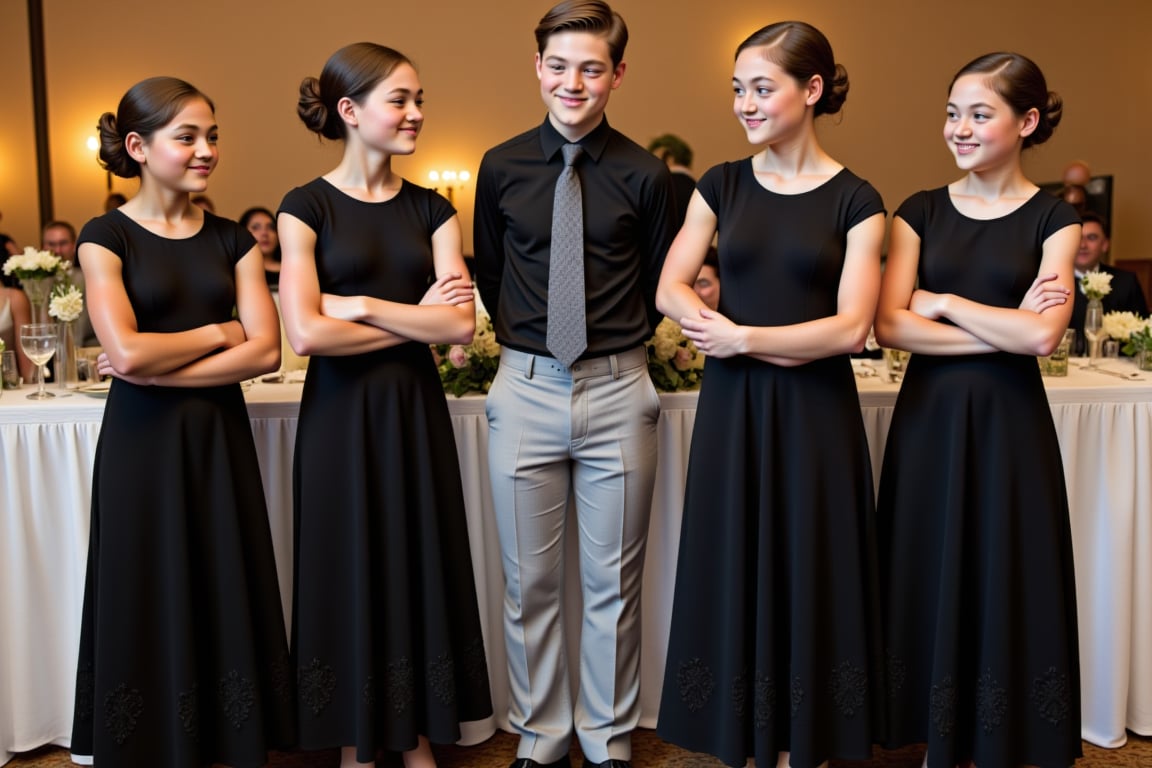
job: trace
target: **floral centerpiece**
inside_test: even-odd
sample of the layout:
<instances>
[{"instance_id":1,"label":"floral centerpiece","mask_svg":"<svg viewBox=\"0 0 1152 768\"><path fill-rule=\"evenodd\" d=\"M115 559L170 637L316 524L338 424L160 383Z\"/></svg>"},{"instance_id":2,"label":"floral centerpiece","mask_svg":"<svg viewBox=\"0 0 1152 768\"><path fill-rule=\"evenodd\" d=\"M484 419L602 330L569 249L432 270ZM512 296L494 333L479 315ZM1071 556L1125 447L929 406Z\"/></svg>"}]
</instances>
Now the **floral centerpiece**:
<instances>
[{"instance_id":1,"label":"floral centerpiece","mask_svg":"<svg viewBox=\"0 0 1152 768\"><path fill-rule=\"evenodd\" d=\"M54 278L63 273L69 268L70 263L64 261L54 254L46 250L37 250L30 246L25 248L23 253L10 256L3 264L3 271L6 276L16 276L20 281Z\"/></svg>"},{"instance_id":2,"label":"floral centerpiece","mask_svg":"<svg viewBox=\"0 0 1152 768\"><path fill-rule=\"evenodd\" d=\"M50 295L48 314L64 323L69 323L78 319L83 309L83 302L82 293L76 285L71 283L62 283L55 286Z\"/></svg>"},{"instance_id":3,"label":"floral centerpiece","mask_svg":"<svg viewBox=\"0 0 1152 768\"><path fill-rule=\"evenodd\" d=\"M1119 312L1115 311L1107 313L1103 316L1103 332L1113 339L1122 343L1121 350L1125 355L1135 356L1140 363L1147 361L1152 353L1152 318L1141 318L1133 312Z\"/></svg>"},{"instance_id":4,"label":"floral centerpiece","mask_svg":"<svg viewBox=\"0 0 1152 768\"><path fill-rule=\"evenodd\" d=\"M1080 280L1080 286L1081 290L1086 297L1091 300L1100 300L1111 292L1111 287L1112 275L1106 272L1092 271L1084 274Z\"/></svg>"},{"instance_id":5,"label":"floral centerpiece","mask_svg":"<svg viewBox=\"0 0 1152 768\"><path fill-rule=\"evenodd\" d=\"M32 247L26 247L23 253L10 256L3 264L3 271L6 276L14 276L19 279L32 307L32 322L37 323L47 322L45 311L46 300L53 281L57 276L65 274L70 267L70 262L64 261L54 254L46 250L39 251Z\"/></svg>"},{"instance_id":6,"label":"floral centerpiece","mask_svg":"<svg viewBox=\"0 0 1152 768\"><path fill-rule=\"evenodd\" d=\"M459 397L469 392L487 393L496 374L499 364L500 347L496 340L492 322L487 313L480 309L477 316L473 341L468 345L431 344L444 391Z\"/></svg>"},{"instance_id":7,"label":"floral centerpiece","mask_svg":"<svg viewBox=\"0 0 1152 768\"><path fill-rule=\"evenodd\" d=\"M649 373L656 389L666 392L695 389L701 385L705 356L699 352L693 343L683 335L681 326L666 317L658 326L652 337L645 344L647 352Z\"/></svg>"}]
</instances>

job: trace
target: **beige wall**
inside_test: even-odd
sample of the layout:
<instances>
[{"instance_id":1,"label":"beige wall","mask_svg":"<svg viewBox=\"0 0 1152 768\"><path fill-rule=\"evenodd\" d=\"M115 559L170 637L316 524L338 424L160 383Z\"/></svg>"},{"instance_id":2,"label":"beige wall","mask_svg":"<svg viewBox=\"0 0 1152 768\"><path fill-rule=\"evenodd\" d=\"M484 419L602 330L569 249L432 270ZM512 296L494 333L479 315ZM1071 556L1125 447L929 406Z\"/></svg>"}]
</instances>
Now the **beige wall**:
<instances>
[{"instance_id":1,"label":"beige wall","mask_svg":"<svg viewBox=\"0 0 1152 768\"><path fill-rule=\"evenodd\" d=\"M1119 258L1152 257L1152 153L1147 150L1147 129L1152 123L1152 69L1144 62L1152 3L1104 0L1086 7L1080 0L972 0L964 4L899 0L774 2L733 0L705 3L616 0L632 31L623 86L613 95L608 114L613 124L642 143L665 130L681 134L697 151L696 171L751 152L731 114L730 65L734 46L751 31L774 20L799 17L824 29L851 78L852 89L843 115L822 121L826 146L833 155L877 186L891 211L915 190L946 183L958 175L940 136L946 88L955 70L981 52L1016 49L1036 59L1066 102L1065 119L1052 140L1027 154L1026 168L1035 180L1054 180L1070 159L1086 160L1095 172L1116 175L1114 251ZM223 214L235 216L254 203L275 208L285 191L331 168L339 148L318 143L293 114L299 79L318 72L327 56L342 44L367 39L396 47L416 60L427 95L425 129L416 155L395 161L403 175L424 184L430 168L476 169L484 149L539 122L544 113L532 68L534 24L550 2L456 0L408 3L362 0L325 4L298 0L202 0L190 6L157 4L154 0L45 0L45 18L56 215L79 223L100 212L106 180L85 143L101 110L113 110L126 87L147 76L170 73L188 79L215 98L221 131L221 163L208 189ZM37 237L24 12L20 0L0 0L0 57L4 118L0 123L0 227L22 239ZM471 188L457 195L467 243L471 244ZM130 193L134 183L116 179L116 188Z\"/></svg>"}]
</instances>

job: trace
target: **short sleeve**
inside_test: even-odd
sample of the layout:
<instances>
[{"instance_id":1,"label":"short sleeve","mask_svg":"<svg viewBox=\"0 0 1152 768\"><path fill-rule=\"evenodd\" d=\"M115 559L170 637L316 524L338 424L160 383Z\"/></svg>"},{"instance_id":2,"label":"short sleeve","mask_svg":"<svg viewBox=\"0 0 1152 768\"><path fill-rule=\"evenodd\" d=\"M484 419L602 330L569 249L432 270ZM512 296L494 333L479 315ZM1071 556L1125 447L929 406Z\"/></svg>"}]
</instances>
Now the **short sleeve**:
<instances>
[{"instance_id":1,"label":"short sleeve","mask_svg":"<svg viewBox=\"0 0 1152 768\"><path fill-rule=\"evenodd\" d=\"M233 264L237 263L257 244L253 235L244 227L237 222L207 213L210 218L206 222L206 226L210 221L220 233L220 240L226 244L227 251L231 256Z\"/></svg>"},{"instance_id":2,"label":"short sleeve","mask_svg":"<svg viewBox=\"0 0 1152 768\"><path fill-rule=\"evenodd\" d=\"M288 192L283 199L277 213L286 213L300 220L315 232L319 233L322 227L323 215L322 208L315 196L307 189L303 187L296 187Z\"/></svg>"},{"instance_id":3,"label":"short sleeve","mask_svg":"<svg viewBox=\"0 0 1152 768\"><path fill-rule=\"evenodd\" d=\"M928 194L922 191L914 194L905 200L896 211L895 216L905 221L916 233L923 240L927 219L927 206Z\"/></svg>"},{"instance_id":4,"label":"short sleeve","mask_svg":"<svg viewBox=\"0 0 1152 768\"><path fill-rule=\"evenodd\" d=\"M882 198L878 191L868 182L861 180L849 198L846 222L847 229L851 229L861 222L877 214L886 214Z\"/></svg>"},{"instance_id":5,"label":"short sleeve","mask_svg":"<svg viewBox=\"0 0 1152 768\"><path fill-rule=\"evenodd\" d=\"M1056 232L1070 225L1082 223L1081 218L1073 206L1061 199L1055 198L1056 205L1051 208L1042 228L1042 237L1044 241Z\"/></svg>"},{"instance_id":6,"label":"short sleeve","mask_svg":"<svg viewBox=\"0 0 1152 768\"><path fill-rule=\"evenodd\" d=\"M718 215L721 208L722 193L727 170L729 164L725 163L713 167L706 171L697 183L697 189L714 214Z\"/></svg>"},{"instance_id":7,"label":"short sleeve","mask_svg":"<svg viewBox=\"0 0 1152 768\"><path fill-rule=\"evenodd\" d=\"M82 228L77 240L77 248L86 243L91 243L104 248L121 257L127 252L128 245L126 232L117 219L124 215L116 210L88 221Z\"/></svg>"},{"instance_id":8,"label":"short sleeve","mask_svg":"<svg viewBox=\"0 0 1152 768\"><path fill-rule=\"evenodd\" d=\"M422 192L427 195L428 203L430 234L436 232L442 225L453 217L457 212L453 205L446 198L435 191L424 187L418 187Z\"/></svg>"}]
</instances>

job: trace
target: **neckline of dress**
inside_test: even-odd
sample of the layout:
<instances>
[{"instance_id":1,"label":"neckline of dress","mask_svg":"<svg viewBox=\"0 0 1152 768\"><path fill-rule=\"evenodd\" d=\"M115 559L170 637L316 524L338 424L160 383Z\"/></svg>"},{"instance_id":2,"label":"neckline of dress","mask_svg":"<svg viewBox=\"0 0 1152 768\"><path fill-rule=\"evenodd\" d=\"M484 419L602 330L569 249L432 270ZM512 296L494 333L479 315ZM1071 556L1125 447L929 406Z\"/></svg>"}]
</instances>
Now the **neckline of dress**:
<instances>
[{"instance_id":1,"label":"neckline of dress","mask_svg":"<svg viewBox=\"0 0 1152 768\"><path fill-rule=\"evenodd\" d=\"M756 176L756 170L754 167L754 156L749 156L746 161L746 166L756 186L765 192L772 195L788 198L794 198L813 193L822 189L848 170L846 166L841 166L839 170L827 179L816 186L809 189L794 193L782 192L770 189L762 184Z\"/></svg>"}]
</instances>

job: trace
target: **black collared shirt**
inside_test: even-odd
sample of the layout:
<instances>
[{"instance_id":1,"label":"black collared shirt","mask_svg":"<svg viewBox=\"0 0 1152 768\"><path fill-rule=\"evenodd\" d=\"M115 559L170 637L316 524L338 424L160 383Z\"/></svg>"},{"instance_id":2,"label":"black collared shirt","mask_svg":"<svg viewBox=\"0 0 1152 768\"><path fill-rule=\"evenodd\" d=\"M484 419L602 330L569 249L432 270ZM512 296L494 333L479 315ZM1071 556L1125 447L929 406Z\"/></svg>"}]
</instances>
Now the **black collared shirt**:
<instances>
[{"instance_id":1,"label":"black collared shirt","mask_svg":"<svg viewBox=\"0 0 1152 768\"><path fill-rule=\"evenodd\" d=\"M585 283L588 348L582 357L596 357L633 348L647 340L661 316L655 306L655 293L663 261L676 232L670 177L663 162L609 126L606 118L580 142L585 152L576 164L584 202L585 250ZM477 174L474 234L476 281L485 306L491 314L498 342L521 351L548 356L546 343L548 279L554 188L564 163L561 148L566 141L546 118L543 124L487 151Z\"/></svg>"}]
</instances>

